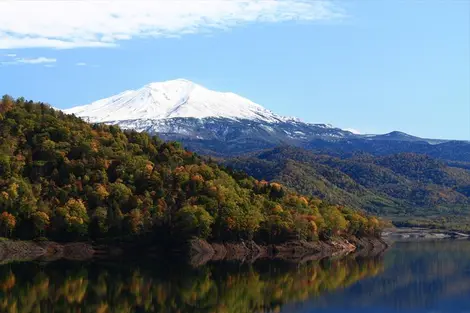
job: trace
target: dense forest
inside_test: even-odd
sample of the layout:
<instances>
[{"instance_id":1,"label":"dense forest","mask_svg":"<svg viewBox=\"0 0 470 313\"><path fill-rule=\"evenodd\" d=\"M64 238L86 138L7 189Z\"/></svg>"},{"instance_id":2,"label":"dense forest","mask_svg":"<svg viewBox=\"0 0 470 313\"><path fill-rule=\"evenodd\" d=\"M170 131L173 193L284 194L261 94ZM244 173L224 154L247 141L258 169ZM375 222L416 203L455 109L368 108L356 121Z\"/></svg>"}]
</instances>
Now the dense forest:
<instances>
[{"instance_id":1,"label":"dense forest","mask_svg":"<svg viewBox=\"0 0 470 313\"><path fill-rule=\"evenodd\" d=\"M203 159L196 154L186 150L177 142L164 142L157 137L133 131L122 131L119 127L100 124L89 124L76 117L55 110L48 105L4 96L0 103L0 230L2 236L25 239L44 237L56 240L75 240L139 236L143 234L156 234L163 239L184 240L194 236L215 241L250 239L264 243L282 242L290 239L321 240L336 236L370 236L379 234L381 223L378 219L344 206L330 204L311 196L303 196L291 191L278 183L255 179L243 173L228 170L212 161Z\"/></svg>"},{"instance_id":2,"label":"dense forest","mask_svg":"<svg viewBox=\"0 0 470 313\"><path fill-rule=\"evenodd\" d=\"M468 230L467 223L470 219L468 209L470 205L470 172L462 162L447 163L422 154L406 153L382 156L374 156L364 152L342 157L316 153L300 148L284 146L240 157L225 160L224 164L235 169L244 171L258 179L265 179L278 182L301 193L315 196L332 203L341 204L365 209L374 214L385 216L401 222L410 221L410 217L414 217L412 224L428 226L446 225L452 228L464 229Z\"/></svg>"}]
</instances>

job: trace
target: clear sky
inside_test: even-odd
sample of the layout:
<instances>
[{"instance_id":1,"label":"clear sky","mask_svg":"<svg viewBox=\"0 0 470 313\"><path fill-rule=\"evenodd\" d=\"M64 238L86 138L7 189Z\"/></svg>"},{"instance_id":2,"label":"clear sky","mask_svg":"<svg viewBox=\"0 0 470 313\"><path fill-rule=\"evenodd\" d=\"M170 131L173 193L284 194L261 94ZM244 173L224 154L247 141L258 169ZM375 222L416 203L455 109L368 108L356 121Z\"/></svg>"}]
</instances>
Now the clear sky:
<instances>
[{"instance_id":1,"label":"clear sky","mask_svg":"<svg viewBox=\"0 0 470 313\"><path fill-rule=\"evenodd\" d=\"M398 130L422 137L470 140L470 0L383 0L327 1L281 0L143 1L91 1L87 2L43 1L0 1L0 93L46 102L61 109L83 104L152 82L181 78L186 78L213 90L235 92L252 100L279 114L299 117L308 122L329 123L339 127L356 129L363 133L382 133Z\"/></svg>"}]
</instances>

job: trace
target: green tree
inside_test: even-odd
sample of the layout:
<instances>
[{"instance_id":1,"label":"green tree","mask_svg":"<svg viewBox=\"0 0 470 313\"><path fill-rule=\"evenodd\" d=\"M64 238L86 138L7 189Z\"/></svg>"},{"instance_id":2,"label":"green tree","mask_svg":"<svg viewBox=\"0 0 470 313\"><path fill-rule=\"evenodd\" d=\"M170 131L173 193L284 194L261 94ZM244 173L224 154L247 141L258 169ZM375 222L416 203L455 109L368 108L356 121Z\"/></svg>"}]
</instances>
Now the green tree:
<instances>
[{"instance_id":1,"label":"green tree","mask_svg":"<svg viewBox=\"0 0 470 313\"><path fill-rule=\"evenodd\" d=\"M185 237L193 236L197 236L203 238L208 238L211 233L211 225L213 224L214 220L206 210L199 206L192 205L188 205L179 210L176 214L176 219L175 224L177 229L181 230Z\"/></svg>"},{"instance_id":2,"label":"green tree","mask_svg":"<svg viewBox=\"0 0 470 313\"><path fill-rule=\"evenodd\" d=\"M50 223L50 219L48 214L44 212L39 211L35 211L37 212L32 213L31 217L35 228L36 233L40 236L43 236L44 233L46 228L48 227Z\"/></svg>"},{"instance_id":3,"label":"green tree","mask_svg":"<svg viewBox=\"0 0 470 313\"><path fill-rule=\"evenodd\" d=\"M64 206L58 208L56 211L57 216L62 220L66 226L66 231L76 236L80 237L86 235L88 230L88 223L89 219L85 205L81 199L72 199L74 198L68 200Z\"/></svg>"},{"instance_id":4,"label":"green tree","mask_svg":"<svg viewBox=\"0 0 470 313\"><path fill-rule=\"evenodd\" d=\"M109 229L109 227L107 221L108 216L108 211L106 208L102 207L97 207L93 213L90 225L90 232L91 236L95 238L100 237L104 237L107 233Z\"/></svg>"},{"instance_id":5,"label":"green tree","mask_svg":"<svg viewBox=\"0 0 470 313\"><path fill-rule=\"evenodd\" d=\"M10 178L11 174L11 166L10 157L7 155L0 155L0 178L2 179L6 179Z\"/></svg>"},{"instance_id":6,"label":"green tree","mask_svg":"<svg viewBox=\"0 0 470 313\"><path fill-rule=\"evenodd\" d=\"M339 209L335 206L325 206L321 211L324 220L324 224L323 235L328 238L332 236L339 235L343 232L347 230L349 223Z\"/></svg>"}]
</instances>

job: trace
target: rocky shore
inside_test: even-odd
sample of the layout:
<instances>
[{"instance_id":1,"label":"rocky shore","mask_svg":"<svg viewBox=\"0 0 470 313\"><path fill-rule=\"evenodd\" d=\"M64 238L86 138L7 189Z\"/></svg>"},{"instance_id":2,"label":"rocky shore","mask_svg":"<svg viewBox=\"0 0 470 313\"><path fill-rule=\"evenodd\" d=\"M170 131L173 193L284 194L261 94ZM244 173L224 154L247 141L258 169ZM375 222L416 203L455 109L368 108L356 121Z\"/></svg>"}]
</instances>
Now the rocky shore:
<instances>
[{"instance_id":1,"label":"rocky shore","mask_svg":"<svg viewBox=\"0 0 470 313\"><path fill-rule=\"evenodd\" d=\"M27 241L0 240L0 264L13 262L16 261L27 261L38 260L51 261L59 259L80 260L84 260L92 258L94 254L94 250L92 246L86 243L74 243L60 244L55 242L45 241L41 242Z\"/></svg>"},{"instance_id":2,"label":"rocky shore","mask_svg":"<svg viewBox=\"0 0 470 313\"><path fill-rule=\"evenodd\" d=\"M337 257L353 253L361 253L365 255L370 253L377 254L386 250L388 246L386 242L378 238L354 238L349 240L341 239L326 241L307 242L305 241L292 241L277 245L259 245L252 241L236 243L210 243L204 240L198 239L193 239L190 243L190 255L191 263L196 266L202 265L210 261L229 260L234 260L246 262L253 262L259 259L278 259L295 262L302 262L321 259L327 257Z\"/></svg>"},{"instance_id":3,"label":"rocky shore","mask_svg":"<svg viewBox=\"0 0 470 313\"><path fill-rule=\"evenodd\" d=\"M229 260L234 260L246 262L253 262L258 259L280 259L295 262L302 262L330 257L341 256L352 253L379 253L385 250L388 246L383 240L376 238L366 238L358 239L354 238L349 240L339 239L326 242L322 241L311 242L301 241L293 241L275 245L259 245L252 241L245 241L234 243L212 243L199 239L194 239L189 242L188 250L190 263L196 266L202 265L210 261ZM133 245L112 246L108 245L94 246L88 243L69 243L63 244L47 241L36 242L32 241L17 241L2 239L0 243L0 264L18 261L30 261L34 260L51 261L60 259L75 260L85 260L93 258L103 258L124 257L135 254L137 249L142 256L153 257L168 253L153 247L137 247Z\"/></svg>"},{"instance_id":4,"label":"rocky shore","mask_svg":"<svg viewBox=\"0 0 470 313\"><path fill-rule=\"evenodd\" d=\"M261 245L251 241L247 241L227 243L210 243L204 240L198 239L191 240L187 248L191 264L197 266L202 265L210 261L231 260L246 262L253 262L258 259L278 259L295 262L302 262L321 259L327 257L340 257L351 253L361 256L378 255L385 251L393 241L450 239L469 238L468 234L453 231L418 228L396 228L384 230L381 238L362 238L338 239L327 241L308 242L304 241L294 241L273 245ZM29 261L34 260L51 261L59 259L78 260L85 260L93 258L103 258L124 257L135 254L138 250L140 255L150 257L161 256L172 252L164 252L156 246L152 246L151 242L144 242L139 245L134 243L105 245L96 246L89 243L66 243L62 244L49 241L17 241L5 239L0 239L0 264L18 261Z\"/></svg>"}]
</instances>

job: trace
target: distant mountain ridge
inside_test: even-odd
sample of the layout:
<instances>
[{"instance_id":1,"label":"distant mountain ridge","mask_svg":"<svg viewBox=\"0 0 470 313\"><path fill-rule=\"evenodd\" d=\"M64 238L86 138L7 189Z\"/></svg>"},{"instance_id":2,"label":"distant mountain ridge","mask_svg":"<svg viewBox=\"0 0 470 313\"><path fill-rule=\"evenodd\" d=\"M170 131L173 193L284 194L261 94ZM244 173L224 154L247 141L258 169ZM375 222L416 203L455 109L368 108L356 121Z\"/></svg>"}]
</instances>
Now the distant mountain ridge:
<instances>
[{"instance_id":1,"label":"distant mountain ridge","mask_svg":"<svg viewBox=\"0 0 470 313\"><path fill-rule=\"evenodd\" d=\"M334 203L345 204L363 208L380 215L395 216L404 216L424 214L430 216L436 214L448 214L454 209L465 213L470 203L470 171L463 168L448 166L443 162L424 155L405 153L386 156L374 156L364 153L341 158L328 155L319 154L299 148L284 146L234 158L225 159L225 164L235 169L244 171L258 179L277 181L300 192L317 196Z\"/></svg>"},{"instance_id":2,"label":"distant mountain ridge","mask_svg":"<svg viewBox=\"0 0 470 313\"><path fill-rule=\"evenodd\" d=\"M470 162L470 142L461 141L426 139L396 131L381 135L361 135L326 124L306 123L297 118L279 115L250 100L233 93L213 91L185 79L178 79L164 82L150 83L137 90L129 90L108 98L99 100L90 104L65 110L63 112L75 115L93 123L115 124L125 129L132 129L158 135L164 139L181 141L189 148L201 153L220 156L238 155L286 144L329 153L348 155L362 150L375 155L384 155L405 152L423 153L439 159Z\"/></svg>"}]
</instances>

